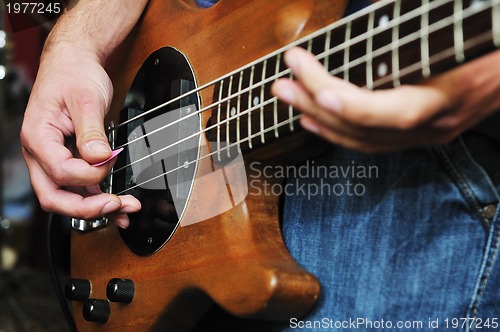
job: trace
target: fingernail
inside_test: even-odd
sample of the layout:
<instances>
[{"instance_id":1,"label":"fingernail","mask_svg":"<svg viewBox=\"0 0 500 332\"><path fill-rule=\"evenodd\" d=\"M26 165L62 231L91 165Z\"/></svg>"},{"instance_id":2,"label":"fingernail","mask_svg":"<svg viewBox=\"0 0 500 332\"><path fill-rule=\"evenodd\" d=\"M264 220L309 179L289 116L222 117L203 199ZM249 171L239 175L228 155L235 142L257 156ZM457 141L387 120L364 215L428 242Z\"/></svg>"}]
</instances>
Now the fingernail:
<instances>
[{"instance_id":1,"label":"fingernail","mask_svg":"<svg viewBox=\"0 0 500 332\"><path fill-rule=\"evenodd\" d=\"M298 56L294 55L295 52L291 51L293 52L287 52L285 56L285 61L287 65L292 71L297 72L299 69L299 61Z\"/></svg>"},{"instance_id":2,"label":"fingernail","mask_svg":"<svg viewBox=\"0 0 500 332\"><path fill-rule=\"evenodd\" d=\"M102 215L106 215L111 213L115 211L119 208L120 208L120 204L114 201L110 201L104 206L101 212Z\"/></svg>"},{"instance_id":3,"label":"fingernail","mask_svg":"<svg viewBox=\"0 0 500 332\"><path fill-rule=\"evenodd\" d=\"M319 128L313 121L306 119L308 118L303 118L301 122L301 125L307 130L314 133L318 133L319 132Z\"/></svg>"},{"instance_id":4,"label":"fingernail","mask_svg":"<svg viewBox=\"0 0 500 332\"><path fill-rule=\"evenodd\" d=\"M134 213L140 210L133 206L125 205L120 208L119 213L124 214Z\"/></svg>"},{"instance_id":5,"label":"fingernail","mask_svg":"<svg viewBox=\"0 0 500 332\"><path fill-rule=\"evenodd\" d=\"M328 90L324 90L319 92L316 97L316 100L319 105L327 110L335 113L339 113L341 112L343 107L342 104L339 99L335 94Z\"/></svg>"},{"instance_id":6,"label":"fingernail","mask_svg":"<svg viewBox=\"0 0 500 332\"><path fill-rule=\"evenodd\" d=\"M295 95L293 91L289 89L285 88L276 92L279 99L286 103L291 104L293 104L295 101Z\"/></svg>"},{"instance_id":7,"label":"fingernail","mask_svg":"<svg viewBox=\"0 0 500 332\"><path fill-rule=\"evenodd\" d=\"M123 229L125 229L129 227L129 222L124 220L117 220L119 221L114 221L117 226Z\"/></svg>"},{"instance_id":8,"label":"fingernail","mask_svg":"<svg viewBox=\"0 0 500 332\"><path fill-rule=\"evenodd\" d=\"M111 147L110 149L109 145L102 141L98 140L93 140L95 141L90 141L85 144L86 149L91 152L94 153L107 153L111 152Z\"/></svg>"}]
</instances>

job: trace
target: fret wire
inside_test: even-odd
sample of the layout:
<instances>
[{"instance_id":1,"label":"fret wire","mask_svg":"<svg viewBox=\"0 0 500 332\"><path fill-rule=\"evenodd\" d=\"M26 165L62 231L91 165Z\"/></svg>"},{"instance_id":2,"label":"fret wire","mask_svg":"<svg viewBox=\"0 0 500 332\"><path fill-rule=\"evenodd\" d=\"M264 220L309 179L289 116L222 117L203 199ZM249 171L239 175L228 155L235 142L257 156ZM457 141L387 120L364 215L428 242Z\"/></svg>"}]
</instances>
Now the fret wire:
<instances>
[{"instance_id":1,"label":"fret wire","mask_svg":"<svg viewBox=\"0 0 500 332\"><path fill-rule=\"evenodd\" d=\"M325 40L324 49L325 52L331 48L330 46L331 40L331 30L330 30L326 32L326 36ZM328 72L329 70L329 57L325 57L324 62L324 67Z\"/></svg>"},{"instance_id":2,"label":"fret wire","mask_svg":"<svg viewBox=\"0 0 500 332\"><path fill-rule=\"evenodd\" d=\"M290 105L288 106L289 114L289 119L292 119L293 117L293 111L294 109L292 105ZM293 121L290 121L289 124L289 129L292 133L293 131L294 133L295 129Z\"/></svg>"},{"instance_id":3,"label":"fret wire","mask_svg":"<svg viewBox=\"0 0 500 332\"><path fill-rule=\"evenodd\" d=\"M366 83L367 89L372 90L373 88L373 53L372 55L373 49L373 40L374 18L374 12L370 12L368 20L367 33L368 34L366 46L366 53L367 57L366 66Z\"/></svg>"},{"instance_id":4,"label":"fret wire","mask_svg":"<svg viewBox=\"0 0 500 332\"><path fill-rule=\"evenodd\" d=\"M261 105L262 105L260 109L260 126L261 132L263 131L264 127L264 107L262 104L262 100L263 102L265 95L264 93L265 83L261 84L260 97ZM263 64L262 75L262 79L265 79L267 66L267 60L264 60ZM261 139L261 143L264 144L265 142L265 136L262 132Z\"/></svg>"},{"instance_id":5,"label":"fret wire","mask_svg":"<svg viewBox=\"0 0 500 332\"><path fill-rule=\"evenodd\" d=\"M422 70L422 74L424 78L430 77L431 73L429 59L430 54L429 47L429 0L423 0L423 7L425 8L421 17L421 48Z\"/></svg>"},{"instance_id":6,"label":"fret wire","mask_svg":"<svg viewBox=\"0 0 500 332\"><path fill-rule=\"evenodd\" d=\"M454 3L454 36L455 54L455 58L458 63L462 63L465 59L464 48L463 25L463 0L455 0Z\"/></svg>"},{"instance_id":7,"label":"fret wire","mask_svg":"<svg viewBox=\"0 0 500 332\"><path fill-rule=\"evenodd\" d=\"M293 111L294 109L292 105L289 105L288 107L289 115L289 119L292 119L293 117ZM294 126L294 122L292 121L290 121L289 128L292 133L295 129ZM289 77L290 80L293 80L293 74L294 73L290 72Z\"/></svg>"},{"instance_id":8,"label":"fret wire","mask_svg":"<svg viewBox=\"0 0 500 332\"><path fill-rule=\"evenodd\" d=\"M133 165L146 159L147 158L152 158L152 156L175 146L190 139L214 129L217 125L212 125L201 130L181 139L180 140L165 147L149 155L134 161L129 164L118 169L110 174L114 174ZM243 115L253 111L260 107L264 107L273 103L277 100L277 97L272 97L263 102L246 110L241 113ZM230 117L230 118L223 120L222 123L228 123L236 117ZM273 126L271 126L267 129L263 128L262 134L273 129ZM253 137L257 135L252 135ZM221 149L224 150L224 147ZM146 135L142 136L145 137Z\"/></svg>"},{"instance_id":9,"label":"fret wire","mask_svg":"<svg viewBox=\"0 0 500 332\"><path fill-rule=\"evenodd\" d=\"M345 70L345 68L352 68L359 65L364 63L366 60L366 56L362 56L344 65L329 72L334 75L335 75ZM429 33L435 32L452 24L453 24L453 17L449 17L438 21L429 26ZM418 31L407 35L397 41L397 45L399 46L407 44L420 38L420 32ZM372 53L375 56L381 55L389 51L394 48L394 42L379 48ZM478 14L481 12L469 9L465 11L467 17L472 17L470 16ZM323 57L328 55L335 51L335 49L331 49L327 54L321 54L318 56Z\"/></svg>"},{"instance_id":10,"label":"fret wire","mask_svg":"<svg viewBox=\"0 0 500 332\"><path fill-rule=\"evenodd\" d=\"M229 122L231 121L227 121L226 124L226 144L227 146L230 142L230 129ZM228 87L228 95L231 95L232 91L233 77L235 76L231 75ZM230 105L231 99L228 99L227 103L226 118L226 119L230 119ZM231 157L230 153L230 149L227 149L227 157Z\"/></svg>"},{"instance_id":11,"label":"fret wire","mask_svg":"<svg viewBox=\"0 0 500 332\"><path fill-rule=\"evenodd\" d=\"M493 0L492 17L492 22L493 42L495 46L496 47L500 47L500 0Z\"/></svg>"},{"instance_id":12,"label":"fret wire","mask_svg":"<svg viewBox=\"0 0 500 332\"><path fill-rule=\"evenodd\" d=\"M241 98L242 94L240 93L238 94L237 109L237 127L236 131L237 139L236 137L238 143L239 141L240 139L240 116L241 102ZM242 88L243 75L243 71L241 71L238 85L238 91L241 92ZM241 148L239 142L237 146L237 150L240 155L241 153Z\"/></svg>"},{"instance_id":13,"label":"fret wire","mask_svg":"<svg viewBox=\"0 0 500 332\"><path fill-rule=\"evenodd\" d=\"M278 122L278 99L276 99L273 105L273 115L275 127L274 134L276 138L279 138L279 132L277 127L276 126ZM279 72L280 63L282 54L281 53L277 55L277 56L275 68L275 76L277 76Z\"/></svg>"},{"instance_id":14,"label":"fret wire","mask_svg":"<svg viewBox=\"0 0 500 332\"><path fill-rule=\"evenodd\" d=\"M346 41L349 41L351 37L352 23L351 21L348 21L346 25L345 37L343 45L344 44L348 42ZM348 43L344 48L344 64L345 64L349 63L350 59L350 46ZM349 70L345 70L344 73L343 78L345 81L349 81Z\"/></svg>"},{"instance_id":15,"label":"fret wire","mask_svg":"<svg viewBox=\"0 0 500 332\"><path fill-rule=\"evenodd\" d=\"M251 136L252 132L251 121L251 112L249 112L248 115L248 136ZM250 77L249 86L252 86L253 84L255 68L255 66L252 66L251 68ZM249 91L248 100L248 107L252 107L253 103L252 92L254 90L250 89ZM252 149L253 147L252 143L252 139L251 138L248 142L249 144L249 148Z\"/></svg>"},{"instance_id":16,"label":"fret wire","mask_svg":"<svg viewBox=\"0 0 500 332\"><path fill-rule=\"evenodd\" d=\"M399 25L395 25L392 29L392 69L393 85L396 87L401 85L400 79L400 75L399 70L400 70L399 59ZM401 0L396 0L394 5L393 16L393 20L400 19L401 15Z\"/></svg>"},{"instance_id":17,"label":"fret wire","mask_svg":"<svg viewBox=\"0 0 500 332\"><path fill-rule=\"evenodd\" d=\"M218 155L218 159L219 163L221 161L220 150L221 141L220 138L221 133L220 126L220 119L222 103L221 102L218 106L217 119L217 145ZM224 80L223 79L220 83L219 96L219 100L223 99L222 98L222 94L224 82Z\"/></svg>"},{"instance_id":18,"label":"fret wire","mask_svg":"<svg viewBox=\"0 0 500 332\"><path fill-rule=\"evenodd\" d=\"M313 39L309 39L307 43L307 50L308 52L312 52ZM281 53L280 53L278 54L277 55L277 56L281 56Z\"/></svg>"},{"instance_id":19,"label":"fret wire","mask_svg":"<svg viewBox=\"0 0 500 332\"><path fill-rule=\"evenodd\" d=\"M473 39L466 41L464 45L465 50L471 49L481 44L487 42L491 39L491 32L489 31L477 36ZM447 58L454 57L456 48L452 47L430 57L431 64L436 63L443 60ZM401 70L402 75L408 75L414 72L419 71L421 67L421 63L415 63ZM375 86L382 86L391 80L385 77L380 79L375 82Z\"/></svg>"}]
</instances>

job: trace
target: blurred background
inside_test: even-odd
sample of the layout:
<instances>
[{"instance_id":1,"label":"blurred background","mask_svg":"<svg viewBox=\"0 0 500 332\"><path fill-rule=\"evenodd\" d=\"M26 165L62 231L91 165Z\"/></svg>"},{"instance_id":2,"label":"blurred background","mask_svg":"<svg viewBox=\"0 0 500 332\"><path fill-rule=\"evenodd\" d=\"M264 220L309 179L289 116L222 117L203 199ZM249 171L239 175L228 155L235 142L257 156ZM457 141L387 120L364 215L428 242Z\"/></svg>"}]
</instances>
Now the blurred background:
<instances>
[{"instance_id":1,"label":"blurred background","mask_svg":"<svg viewBox=\"0 0 500 332\"><path fill-rule=\"evenodd\" d=\"M7 15L7 0L0 4L0 168L0 332L29 331L68 331L53 290L48 270L46 241L47 215L41 211L30 184L28 171L22 157L19 135L23 114L36 73L40 55L44 41L57 15ZM60 271L62 281L66 280L69 264L68 232L64 228L64 223L56 221L59 229L57 240L56 261Z\"/></svg>"}]
</instances>

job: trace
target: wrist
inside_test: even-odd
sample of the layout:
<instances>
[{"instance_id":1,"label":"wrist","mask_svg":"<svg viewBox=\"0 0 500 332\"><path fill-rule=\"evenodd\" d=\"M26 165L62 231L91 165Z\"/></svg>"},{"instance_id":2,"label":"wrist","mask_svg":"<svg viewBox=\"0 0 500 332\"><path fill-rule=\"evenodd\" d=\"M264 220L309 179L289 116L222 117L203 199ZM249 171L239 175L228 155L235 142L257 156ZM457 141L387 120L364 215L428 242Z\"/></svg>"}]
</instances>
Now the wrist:
<instances>
[{"instance_id":1,"label":"wrist","mask_svg":"<svg viewBox=\"0 0 500 332\"><path fill-rule=\"evenodd\" d=\"M83 40L73 40L69 38L64 38L58 34L56 39L49 36L44 46L40 61L41 65L48 59L55 59L63 57L71 61L71 57L79 59L84 58L93 60L103 66L104 66L107 56L107 55L94 45L87 43Z\"/></svg>"}]
</instances>

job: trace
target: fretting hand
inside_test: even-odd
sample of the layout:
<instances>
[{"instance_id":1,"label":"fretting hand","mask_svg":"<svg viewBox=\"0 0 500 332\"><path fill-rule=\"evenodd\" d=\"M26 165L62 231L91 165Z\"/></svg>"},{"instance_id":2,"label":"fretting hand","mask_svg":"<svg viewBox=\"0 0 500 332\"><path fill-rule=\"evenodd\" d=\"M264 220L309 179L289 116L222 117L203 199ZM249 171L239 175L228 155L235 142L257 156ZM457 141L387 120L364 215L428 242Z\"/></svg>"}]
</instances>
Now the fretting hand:
<instances>
[{"instance_id":1,"label":"fretting hand","mask_svg":"<svg viewBox=\"0 0 500 332\"><path fill-rule=\"evenodd\" d=\"M283 101L292 105L304 113L301 122L304 128L323 137L331 142L364 152L383 152L448 142L492 113L500 107L500 68L498 64L500 60L500 51L496 51L418 85L412 86L403 86L393 89L374 91L365 90L330 75L312 55L299 47L285 53L285 62L291 69L297 80L279 79L273 86L273 93Z\"/></svg>"}]
</instances>

